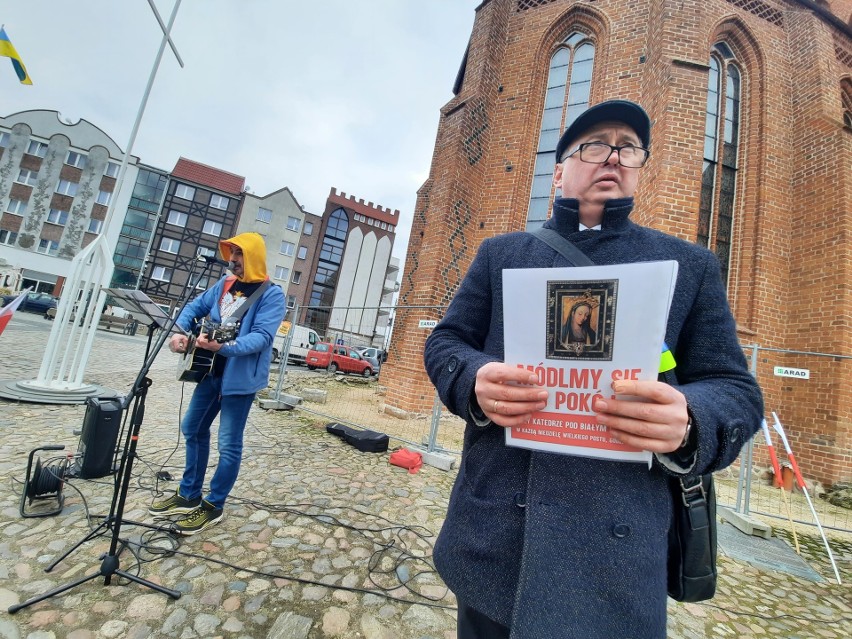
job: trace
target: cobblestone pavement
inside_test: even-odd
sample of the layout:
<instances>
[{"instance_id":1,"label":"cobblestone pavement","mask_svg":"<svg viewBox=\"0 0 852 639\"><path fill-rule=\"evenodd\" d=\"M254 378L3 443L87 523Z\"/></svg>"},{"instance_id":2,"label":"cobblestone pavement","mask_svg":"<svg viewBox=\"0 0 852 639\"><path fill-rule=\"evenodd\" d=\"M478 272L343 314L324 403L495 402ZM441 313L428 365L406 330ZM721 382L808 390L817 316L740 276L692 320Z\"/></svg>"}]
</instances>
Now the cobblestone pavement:
<instances>
[{"instance_id":1,"label":"cobblestone pavement","mask_svg":"<svg viewBox=\"0 0 852 639\"><path fill-rule=\"evenodd\" d=\"M44 569L79 542L109 512L114 488L108 479L70 480L64 486L65 503L59 515L41 518L21 518L19 506L28 453L40 445L59 444L76 453L85 407L0 402L0 638L67 639L174 637L367 638L449 639L455 636L454 599L430 567L431 546L442 522L454 474L427 467L415 475L390 465L386 454L359 453L296 412L266 412L254 407L247 427L244 465L222 523L200 534L176 541L170 535L132 523L155 523L146 510L154 495L174 491L177 482L156 479L159 471L179 478L184 453L177 432L182 389L174 380L175 357L164 352L155 363L122 525L120 567L125 571L182 593L178 600L114 575L108 587L101 576L11 615L6 608L101 569L100 556L110 549L111 532L82 544L47 574ZM677 638L730 637L804 637L848 639L852 631L852 545L847 538L832 541L845 585L836 585L818 539L803 544L803 553L826 581L816 583L780 572L771 572L719 555L721 574L718 597L706 604L670 604L669 636ZM95 341L86 380L127 393L140 368L146 339L100 331ZM0 339L4 379L32 379L37 371L50 324L37 316L18 313ZM27 505L28 511L56 505L56 499L44 498ZM45 450L38 455L48 469L60 461ZM184 407L192 389L185 389Z\"/></svg>"}]
</instances>

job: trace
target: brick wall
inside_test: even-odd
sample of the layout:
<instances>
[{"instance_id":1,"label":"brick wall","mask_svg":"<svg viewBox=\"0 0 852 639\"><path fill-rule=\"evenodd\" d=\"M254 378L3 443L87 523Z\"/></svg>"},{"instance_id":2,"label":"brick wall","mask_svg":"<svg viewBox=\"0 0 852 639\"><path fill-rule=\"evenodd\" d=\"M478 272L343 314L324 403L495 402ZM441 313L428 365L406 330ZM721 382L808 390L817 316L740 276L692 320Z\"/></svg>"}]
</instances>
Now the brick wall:
<instances>
[{"instance_id":1,"label":"brick wall","mask_svg":"<svg viewBox=\"0 0 852 639\"><path fill-rule=\"evenodd\" d=\"M852 204L852 132L842 126L840 80L852 77L852 42L846 34L796 1L685 0L676 6L661 0L526 1L490 0L478 8L461 92L443 108L429 178L419 190L399 304L443 307L452 298L483 237L524 228L549 61L555 46L575 28L595 38L596 53L591 102L620 97L641 101L654 121L652 156L641 177L635 221L692 241L696 238L710 47L722 39L733 51L743 73L740 152L728 291L742 342L770 348L852 355L852 321L850 307ZM778 379L771 374L772 362L793 367L790 355L761 352L759 379L766 395L767 410L779 412L805 472L825 482L852 479L850 407L852 403L852 363L811 357L811 380ZM435 393L421 365L426 331L416 329L415 313L396 321L391 348L394 356L383 371L389 389L387 403L402 409L429 412ZM852 16L852 0L832 1L831 10L847 23Z\"/></svg>"}]
</instances>

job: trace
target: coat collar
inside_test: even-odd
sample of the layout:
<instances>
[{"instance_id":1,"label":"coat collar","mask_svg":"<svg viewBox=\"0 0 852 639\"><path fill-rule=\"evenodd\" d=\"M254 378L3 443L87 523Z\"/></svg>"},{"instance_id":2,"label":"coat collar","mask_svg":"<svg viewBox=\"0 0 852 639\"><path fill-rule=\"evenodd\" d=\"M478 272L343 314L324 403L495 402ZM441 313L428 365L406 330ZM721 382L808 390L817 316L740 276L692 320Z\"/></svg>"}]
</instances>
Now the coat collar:
<instances>
[{"instance_id":1,"label":"coat collar","mask_svg":"<svg viewBox=\"0 0 852 639\"><path fill-rule=\"evenodd\" d=\"M579 203L576 198L559 198L554 199L552 218L546 223L547 228L552 228L561 234L568 235L579 231ZM613 230L624 230L629 224L628 218L633 209L634 197L612 199L606 202L602 222L602 231Z\"/></svg>"}]
</instances>

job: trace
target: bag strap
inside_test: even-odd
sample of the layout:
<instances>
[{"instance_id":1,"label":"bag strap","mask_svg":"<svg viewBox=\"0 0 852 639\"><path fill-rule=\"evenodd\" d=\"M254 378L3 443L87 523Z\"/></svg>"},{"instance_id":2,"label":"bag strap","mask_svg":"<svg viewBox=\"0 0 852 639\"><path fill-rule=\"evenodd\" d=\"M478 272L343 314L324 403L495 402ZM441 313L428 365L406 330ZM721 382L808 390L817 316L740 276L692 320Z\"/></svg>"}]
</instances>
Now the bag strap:
<instances>
[{"instance_id":1,"label":"bag strap","mask_svg":"<svg viewBox=\"0 0 852 639\"><path fill-rule=\"evenodd\" d=\"M557 232L551 229L542 227L528 232L547 244L567 259L572 266L590 266L595 264L585 254L572 243Z\"/></svg>"}]
</instances>

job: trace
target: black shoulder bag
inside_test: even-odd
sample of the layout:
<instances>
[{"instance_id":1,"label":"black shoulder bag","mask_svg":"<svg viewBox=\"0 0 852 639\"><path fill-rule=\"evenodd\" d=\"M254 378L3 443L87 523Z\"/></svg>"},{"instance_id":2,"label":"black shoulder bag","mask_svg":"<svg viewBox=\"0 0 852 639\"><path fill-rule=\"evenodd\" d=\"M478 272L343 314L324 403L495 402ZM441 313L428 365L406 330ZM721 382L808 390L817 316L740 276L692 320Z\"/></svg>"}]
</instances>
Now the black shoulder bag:
<instances>
[{"instance_id":1,"label":"black shoulder bag","mask_svg":"<svg viewBox=\"0 0 852 639\"><path fill-rule=\"evenodd\" d=\"M717 552L716 501L712 473L696 477L667 477L673 501L673 515L668 538L667 587L668 595L676 601L695 602L709 599L714 597L717 579L716 558ZM540 228L530 232L565 257L572 266L589 266L594 264L581 250L552 229Z\"/></svg>"}]
</instances>

